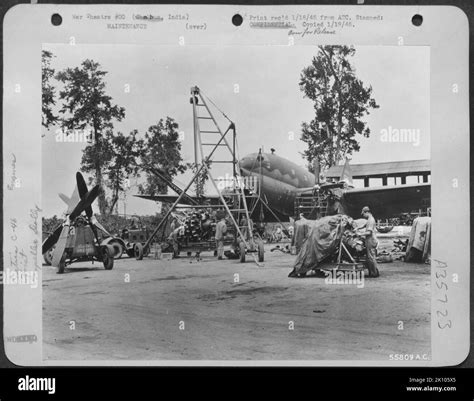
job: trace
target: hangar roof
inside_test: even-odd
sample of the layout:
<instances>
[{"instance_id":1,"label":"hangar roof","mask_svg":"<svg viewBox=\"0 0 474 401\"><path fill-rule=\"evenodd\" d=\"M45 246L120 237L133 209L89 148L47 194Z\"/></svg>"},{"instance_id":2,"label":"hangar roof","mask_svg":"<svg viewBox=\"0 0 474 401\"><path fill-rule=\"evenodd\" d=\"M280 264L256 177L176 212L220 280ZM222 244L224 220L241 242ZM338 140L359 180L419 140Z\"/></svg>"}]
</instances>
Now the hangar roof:
<instances>
[{"instance_id":1,"label":"hangar roof","mask_svg":"<svg viewBox=\"0 0 474 401\"><path fill-rule=\"evenodd\" d=\"M376 177L410 175L430 174L431 160L408 160L408 161L386 162L362 164L349 164L350 170L352 174L353 178ZM342 165L330 167L325 175L328 178L334 178L339 179L341 175L344 166Z\"/></svg>"}]
</instances>

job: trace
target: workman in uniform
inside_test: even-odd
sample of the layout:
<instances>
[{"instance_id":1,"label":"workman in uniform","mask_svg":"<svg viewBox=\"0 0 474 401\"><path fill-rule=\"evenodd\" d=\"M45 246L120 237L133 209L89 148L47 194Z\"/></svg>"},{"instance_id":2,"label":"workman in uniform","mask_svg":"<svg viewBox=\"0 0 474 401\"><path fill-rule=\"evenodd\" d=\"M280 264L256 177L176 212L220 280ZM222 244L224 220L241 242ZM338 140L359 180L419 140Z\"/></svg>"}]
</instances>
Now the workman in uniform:
<instances>
[{"instance_id":1,"label":"workman in uniform","mask_svg":"<svg viewBox=\"0 0 474 401\"><path fill-rule=\"evenodd\" d=\"M224 255L224 241L225 235L227 231L227 227L225 217L226 216L222 214L220 219L216 225L215 240L216 240L217 254L218 260L222 260Z\"/></svg>"},{"instance_id":2,"label":"workman in uniform","mask_svg":"<svg viewBox=\"0 0 474 401\"><path fill-rule=\"evenodd\" d=\"M366 266L369 272L369 277L379 277L379 272L376 259L376 250L378 243L376 236L376 223L374 218L368 206L366 206L362 209L361 214L367 221L365 231L360 234L365 237L365 242L367 253L367 257Z\"/></svg>"}]
</instances>

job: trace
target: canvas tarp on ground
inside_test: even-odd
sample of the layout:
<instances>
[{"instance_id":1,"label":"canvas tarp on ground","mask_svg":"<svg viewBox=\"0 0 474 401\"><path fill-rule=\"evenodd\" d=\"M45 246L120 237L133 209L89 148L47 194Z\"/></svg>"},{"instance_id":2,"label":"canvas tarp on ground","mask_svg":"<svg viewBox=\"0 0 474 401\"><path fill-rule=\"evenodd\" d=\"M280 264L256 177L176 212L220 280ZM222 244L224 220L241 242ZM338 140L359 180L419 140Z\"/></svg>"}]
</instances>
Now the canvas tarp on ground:
<instances>
[{"instance_id":1,"label":"canvas tarp on ground","mask_svg":"<svg viewBox=\"0 0 474 401\"><path fill-rule=\"evenodd\" d=\"M430 259L431 243L431 217L424 216L426 217L418 217L414 220L410 234L408 245L407 245L405 261L408 262L424 262Z\"/></svg>"},{"instance_id":2,"label":"canvas tarp on ground","mask_svg":"<svg viewBox=\"0 0 474 401\"><path fill-rule=\"evenodd\" d=\"M309 228L309 232L306 239L303 243L295 261L294 268L288 277L294 277L305 273L317 267L320 263L333 254L338 247L342 236L344 227L349 223L349 216L338 214L340 215L327 216L312 222L303 224ZM340 225L341 221L343 226L341 230Z\"/></svg>"}]
</instances>

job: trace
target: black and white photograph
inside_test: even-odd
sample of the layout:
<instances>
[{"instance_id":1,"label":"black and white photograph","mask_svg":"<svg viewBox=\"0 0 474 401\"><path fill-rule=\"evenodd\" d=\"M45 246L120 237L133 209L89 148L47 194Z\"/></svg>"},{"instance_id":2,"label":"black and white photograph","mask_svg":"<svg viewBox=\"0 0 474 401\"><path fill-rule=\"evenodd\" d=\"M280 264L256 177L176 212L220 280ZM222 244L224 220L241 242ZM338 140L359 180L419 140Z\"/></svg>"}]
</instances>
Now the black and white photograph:
<instances>
[{"instance_id":1,"label":"black and white photograph","mask_svg":"<svg viewBox=\"0 0 474 401\"><path fill-rule=\"evenodd\" d=\"M0 393L0 399L292 399L416 399L472 399L470 377L456 368L470 366L470 275L469 21L464 11L454 6L395 5L388 7L358 1L347 5L25 4L9 8L3 22L3 266L2 277L4 366L12 368Z\"/></svg>"},{"instance_id":2,"label":"black and white photograph","mask_svg":"<svg viewBox=\"0 0 474 401\"><path fill-rule=\"evenodd\" d=\"M184 49L178 46L44 45L42 51L42 91L43 319L43 358L50 360L247 360L280 361L303 360L431 360L430 312L431 179L429 101L429 47L328 45L310 46L197 46Z\"/></svg>"}]
</instances>

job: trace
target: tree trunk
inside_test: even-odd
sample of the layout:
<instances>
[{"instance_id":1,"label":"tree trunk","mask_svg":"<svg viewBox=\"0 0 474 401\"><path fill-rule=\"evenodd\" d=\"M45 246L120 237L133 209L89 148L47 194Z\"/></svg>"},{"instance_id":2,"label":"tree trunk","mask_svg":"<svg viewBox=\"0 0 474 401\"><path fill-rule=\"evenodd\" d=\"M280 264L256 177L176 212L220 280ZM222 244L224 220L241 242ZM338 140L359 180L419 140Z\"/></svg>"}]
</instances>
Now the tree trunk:
<instances>
[{"instance_id":1,"label":"tree trunk","mask_svg":"<svg viewBox=\"0 0 474 401\"><path fill-rule=\"evenodd\" d=\"M113 214L114 208L118 201L119 197L119 181L118 183L116 179L114 193L109 205L109 214Z\"/></svg>"},{"instance_id":2,"label":"tree trunk","mask_svg":"<svg viewBox=\"0 0 474 401\"><path fill-rule=\"evenodd\" d=\"M334 165L337 165L339 161L340 155L341 140L342 128L342 109L340 105L339 107L338 115L337 128L336 151L334 162ZM340 102L342 102L342 99L340 99Z\"/></svg>"},{"instance_id":3,"label":"tree trunk","mask_svg":"<svg viewBox=\"0 0 474 401\"><path fill-rule=\"evenodd\" d=\"M103 179L100 164L99 162L96 162L96 185L99 185L100 187L98 198L99 210L101 215L106 215L107 213L107 204L105 196L105 192L103 188Z\"/></svg>"},{"instance_id":4,"label":"tree trunk","mask_svg":"<svg viewBox=\"0 0 474 401\"><path fill-rule=\"evenodd\" d=\"M118 194L114 194L114 195L110 203L109 208L109 214L113 214L113 212L114 208L117 203L118 199Z\"/></svg>"},{"instance_id":5,"label":"tree trunk","mask_svg":"<svg viewBox=\"0 0 474 401\"><path fill-rule=\"evenodd\" d=\"M96 158L95 165L96 185L100 186L98 198L99 211L101 215L107 215L107 205L104 188L103 187L103 180L101 168L101 163L99 157ZM101 145L101 139L99 131L95 126L94 129L95 145L97 150L97 154L100 155Z\"/></svg>"},{"instance_id":6,"label":"tree trunk","mask_svg":"<svg viewBox=\"0 0 474 401\"><path fill-rule=\"evenodd\" d=\"M328 123L326 123L326 125L327 137L330 138L331 143L330 145L329 164L328 168L332 167L335 163L334 158L335 160L334 153L335 152L334 145L333 134L330 132Z\"/></svg>"}]
</instances>

